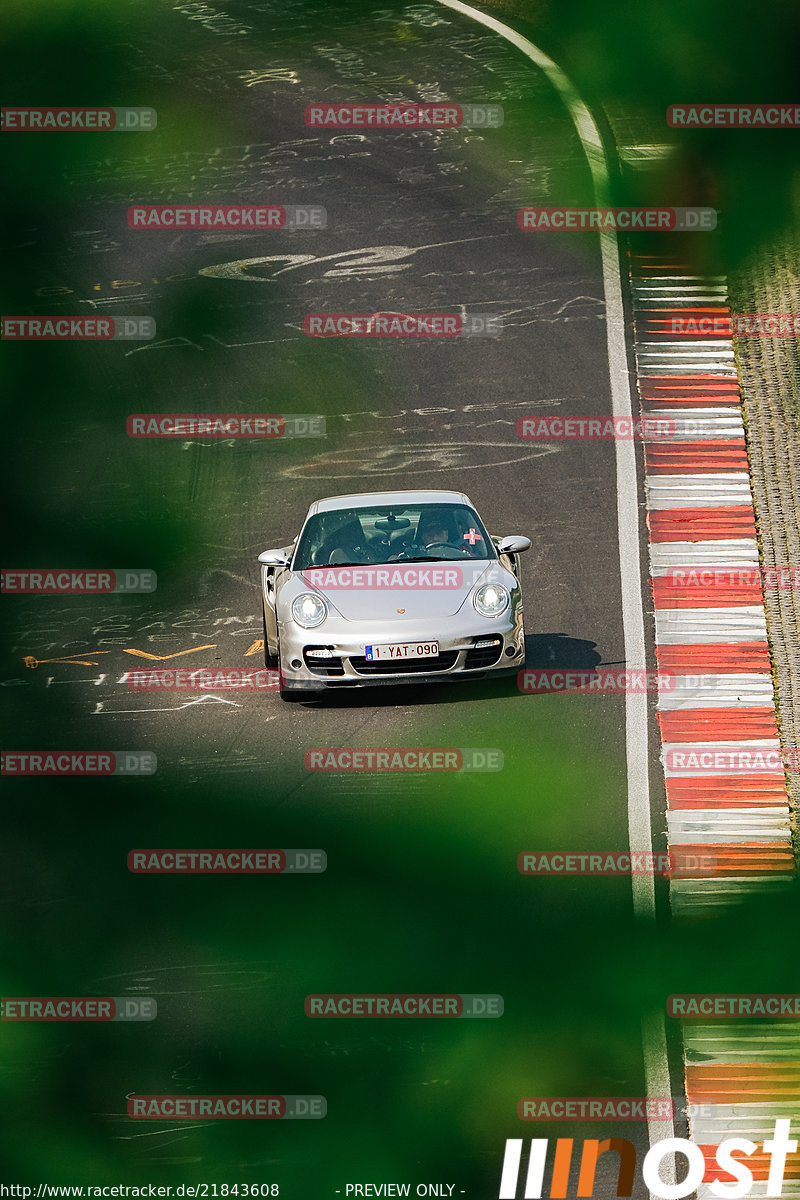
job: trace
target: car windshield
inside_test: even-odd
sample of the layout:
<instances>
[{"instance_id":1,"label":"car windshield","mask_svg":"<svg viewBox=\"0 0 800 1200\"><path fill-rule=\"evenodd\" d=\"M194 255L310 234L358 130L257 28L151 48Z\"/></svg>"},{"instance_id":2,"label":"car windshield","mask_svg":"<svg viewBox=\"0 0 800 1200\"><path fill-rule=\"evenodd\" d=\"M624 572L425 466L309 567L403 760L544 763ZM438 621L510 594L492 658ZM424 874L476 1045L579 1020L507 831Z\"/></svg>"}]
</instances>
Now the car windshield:
<instances>
[{"instance_id":1,"label":"car windshield","mask_svg":"<svg viewBox=\"0 0 800 1200\"><path fill-rule=\"evenodd\" d=\"M407 506L371 506L325 511L308 518L299 539L292 565L294 571L322 565L364 565L375 562L426 561L457 559L497 559L495 548L475 511L465 504L414 504Z\"/></svg>"}]
</instances>

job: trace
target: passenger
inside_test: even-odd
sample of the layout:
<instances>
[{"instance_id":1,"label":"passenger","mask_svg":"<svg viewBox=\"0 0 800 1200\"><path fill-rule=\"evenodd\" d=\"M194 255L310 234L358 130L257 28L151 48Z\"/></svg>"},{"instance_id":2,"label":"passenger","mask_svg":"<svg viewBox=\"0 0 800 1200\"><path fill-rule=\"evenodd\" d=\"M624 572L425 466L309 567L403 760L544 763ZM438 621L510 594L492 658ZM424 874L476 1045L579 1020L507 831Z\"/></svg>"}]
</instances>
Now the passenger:
<instances>
[{"instance_id":1,"label":"passenger","mask_svg":"<svg viewBox=\"0 0 800 1200\"><path fill-rule=\"evenodd\" d=\"M335 534L323 548L323 552L328 552L327 562L332 565L354 564L359 565L375 561L377 556L369 546L358 519L352 519Z\"/></svg>"}]
</instances>

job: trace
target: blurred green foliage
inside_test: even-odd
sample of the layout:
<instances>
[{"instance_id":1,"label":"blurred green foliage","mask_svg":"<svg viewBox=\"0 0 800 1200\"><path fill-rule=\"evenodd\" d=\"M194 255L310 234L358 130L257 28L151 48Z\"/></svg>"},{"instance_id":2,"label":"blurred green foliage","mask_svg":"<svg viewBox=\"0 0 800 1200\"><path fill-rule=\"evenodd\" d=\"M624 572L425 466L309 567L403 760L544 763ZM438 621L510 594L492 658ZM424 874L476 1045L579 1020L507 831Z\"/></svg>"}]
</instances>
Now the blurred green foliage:
<instances>
[{"instance_id":1,"label":"blurred green foliage","mask_svg":"<svg viewBox=\"0 0 800 1200\"><path fill-rule=\"evenodd\" d=\"M187 765L198 748L162 737L174 763L151 781L34 781L6 791L5 813L19 831L8 839L3 884L16 932L6 935L1 994L86 993L156 995L161 1014L151 1026L2 1026L7 1179L16 1182L279 1182L288 1196L326 1196L346 1180L457 1180L476 1194L494 1195L504 1138L547 1132L518 1123L515 1103L521 1095L642 1095L640 1018L675 991L800 991L797 957L787 956L797 895L744 900L726 917L653 929L633 921L628 879L524 879L514 868L519 850L597 847L624 828L625 801L619 786L624 721L621 706L596 698L506 698L486 710L483 745L511 746L502 776L446 778L397 796L354 799L322 781L312 801L290 773L272 769L187 783ZM333 359L318 347L254 358L256 375L232 379L224 358L187 349L166 363L143 353L121 382L116 354L99 347L90 362L73 346L50 346L3 353L10 442L4 472L13 553L45 559L55 543L65 560L191 569L220 538L219 513L201 503L218 485L211 465L166 443L136 458L107 434L130 411L162 411L177 397L213 410L225 396L238 411L259 411L266 379L277 407L335 413L345 404L386 404L393 381L380 381L361 350ZM44 287L63 287L69 252L63 236L82 201L79 187L64 210L64 177L94 179L105 159L124 154L121 188L179 154L241 136L238 110L209 93L187 95L157 74L138 76L127 49L140 43L171 61L191 54L185 25L158 0L6 0L2 51L6 104L144 104L171 114L154 136L54 136L15 139L3 179L11 268L3 304L16 306L33 269ZM650 141L670 102L790 99L796 52L797 8L780 2L761 23L742 1L636 6L613 1L512 8L591 100L618 112L635 108ZM648 184L664 203L679 183L687 203L704 203L716 188L724 215L724 253L734 262L791 219L796 133L685 133L663 179ZM123 1115L126 1092L229 1091L324 1093L330 1116L318 1125L233 1122L172 1129L134 1127ZM123 869L128 850L137 846L257 846L325 846L331 867L321 878L136 879ZM309 1022L301 1013L307 991L500 991L506 1015L496 1022ZM373 9L343 4L322 13L306 3L288 11L279 53L308 36L290 28L294 12L345 38ZM214 306L189 285L163 307L168 329L205 330ZM244 506L263 482L263 468L243 454L219 485L223 501ZM60 696L17 701L20 720L39 720L43 741L57 738ZM462 745L463 724L437 716L431 704L431 742ZM275 308L247 318L267 334L278 329L281 291L274 289ZM559 163L555 173L587 203L585 174ZM257 24L259 6L226 0L224 10ZM529 103L531 128L557 106L550 97ZM477 147L478 160L490 178L500 153ZM226 544L219 554L229 566L245 548ZM306 451L292 444L279 448L287 462ZM504 133L522 154L520 132Z\"/></svg>"}]
</instances>

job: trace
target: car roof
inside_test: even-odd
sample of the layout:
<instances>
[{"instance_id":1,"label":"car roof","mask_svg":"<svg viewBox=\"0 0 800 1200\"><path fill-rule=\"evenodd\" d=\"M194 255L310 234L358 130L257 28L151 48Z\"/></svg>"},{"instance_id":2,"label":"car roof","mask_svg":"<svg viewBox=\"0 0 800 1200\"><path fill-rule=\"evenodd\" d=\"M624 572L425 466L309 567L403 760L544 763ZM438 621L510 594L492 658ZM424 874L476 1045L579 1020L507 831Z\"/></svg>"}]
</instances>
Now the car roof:
<instances>
[{"instance_id":1,"label":"car roof","mask_svg":"<svg viewBox=\"0 0 800 1200\"><path fill-rule=\"evenodd\" d=\"M311 505L308 516L321 512L327 512L361 506L394 505L406 507L415 504L471 504L467 496L460 492L440 490L406 490L349 494L324 498Z\"/></svg>"}]
</instances>

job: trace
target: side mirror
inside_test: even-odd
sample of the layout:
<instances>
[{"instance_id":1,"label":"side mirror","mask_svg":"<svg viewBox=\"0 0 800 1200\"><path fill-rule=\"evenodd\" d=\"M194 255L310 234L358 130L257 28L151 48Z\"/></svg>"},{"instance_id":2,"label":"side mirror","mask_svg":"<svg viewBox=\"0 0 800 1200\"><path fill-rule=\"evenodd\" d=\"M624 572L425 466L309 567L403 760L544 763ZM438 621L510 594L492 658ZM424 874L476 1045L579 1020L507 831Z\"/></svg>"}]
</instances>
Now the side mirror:
<instances>
[{"instance_id":1,"label":"side mirror","mask_svg":"<svg viewBox=\"0 0 800 1200\"><path fill-rule=\"evenodd\" d=\"M272 566L287 566L290 560L283 550L277 549L273 549L262 552L258 557L258 561L263 565Z\"/></svg>"},{"instance_id":2,"label":"side mirror","mask_svg":"<svg viewBox=\"0 0 800 1200\"><path fill-rule=\"evenodd\" d=\"M501 554L516 554L528 550L531 546L531 539L520 535L510 535L501 539L496 543L497 549Z\"/></svg>"}]
</instances>

